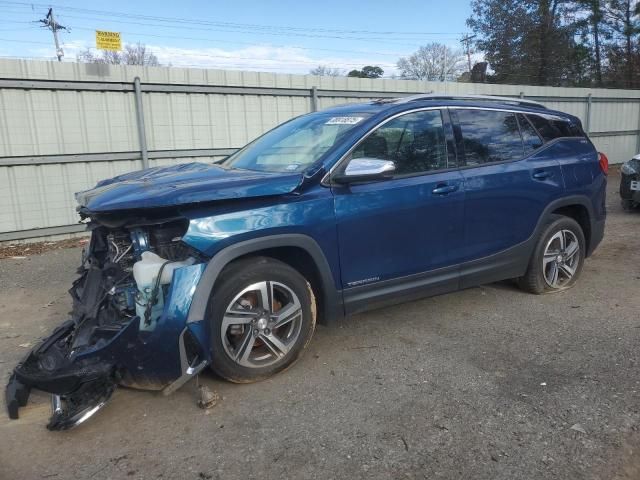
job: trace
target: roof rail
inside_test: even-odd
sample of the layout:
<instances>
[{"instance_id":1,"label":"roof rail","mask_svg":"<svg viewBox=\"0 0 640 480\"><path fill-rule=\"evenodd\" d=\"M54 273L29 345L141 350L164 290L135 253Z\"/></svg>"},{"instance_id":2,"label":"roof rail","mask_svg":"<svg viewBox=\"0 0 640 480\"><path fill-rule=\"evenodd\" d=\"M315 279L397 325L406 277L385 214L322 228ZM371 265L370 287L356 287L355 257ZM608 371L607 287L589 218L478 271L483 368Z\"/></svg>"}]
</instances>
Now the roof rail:
<instances>
[{"instance_id":1,"label":"roof rail","mask_svg":"<svg viewBox=\"0 0 640 480\"><path fill-rule=\"evenodd\" d=\"M487 95L457 95L435 94L430 93L426 94L420 94L403 97L397 99L397 103L402 103L426 100L465 100L486 101L490 101L515 105L533 107L545 109L548 108L542 104L542 103L517 97L507 97Z\"/></svg>"}]
</instances>

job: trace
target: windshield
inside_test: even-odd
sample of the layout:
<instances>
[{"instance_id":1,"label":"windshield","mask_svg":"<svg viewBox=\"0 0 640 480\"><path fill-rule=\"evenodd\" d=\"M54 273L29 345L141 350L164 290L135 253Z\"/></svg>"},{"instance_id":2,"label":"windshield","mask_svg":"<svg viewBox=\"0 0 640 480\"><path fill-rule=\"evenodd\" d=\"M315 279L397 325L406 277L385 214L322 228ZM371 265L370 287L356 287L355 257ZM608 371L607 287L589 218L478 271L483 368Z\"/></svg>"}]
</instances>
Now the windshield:
<instances>
[{"instance_id":1,"label":"windshield","mask_svg":"<svg viewBox=\"0 0 640 480\"><path fill-rule=\"evenodd\" d=\"M228 167L269 172L294 172L303 170L317 160L343 137L345 133L361 123L370 114L356 113L340 115L323 113L314 113L296 118L275 128L231 156L221 164Z\"/></svg>"}]
</instances>

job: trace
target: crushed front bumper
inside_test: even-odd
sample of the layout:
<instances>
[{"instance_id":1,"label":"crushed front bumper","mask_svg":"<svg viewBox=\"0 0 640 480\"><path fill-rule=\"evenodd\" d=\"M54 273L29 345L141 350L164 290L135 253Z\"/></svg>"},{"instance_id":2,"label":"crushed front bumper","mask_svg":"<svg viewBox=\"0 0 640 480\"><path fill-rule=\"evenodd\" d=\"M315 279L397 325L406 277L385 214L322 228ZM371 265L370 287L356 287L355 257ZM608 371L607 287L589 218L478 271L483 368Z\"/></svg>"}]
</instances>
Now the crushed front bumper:
<instances>
[{"instance_id":1,"label":"crushed front bumper","mask_svg":"<svg viewBox=\"0 0 640 480\"><path fill-rule=\"evenodd\" d=\"M136 316L128 325L105 346L79 356L61 354L59 346L75 327L73 322L65 323L26 356L15 368L6 387L5 394L8 414L11 419L19 419L19 409L26 405L32 388L52 394L52 415L46 427L50 430L65 430L75 427L86 420L102 408L110 398L118 385L148 390L161 390L166 394L170 394L200 372L209 362L204 356L195 333L185 326L181 333L168 331L161 335L142 333L138 330L139 320Z\"/></svg>"},{"instance_id":2,"label":"crushed front bumper","mask_svg":"<svg viewBox=\"0 0 640 480\"><path fill-rule=\"evenodd\" d=\"M177 269L174 273L163 311L153 330L141 330L139 317L132 317L116 329L87 322L76 322L69 320L61 325L37 346L16 366L5 391L7 409L10 418L18 419L20 408L26 405L32 388L52 394L52 416L47 427L51 430L64 430L78 425L102 408L109 399L118 385L147 390L161 390L168 395L199 373L210 361L208 347L208 324L203 320L186 322L193 292L205 268L204 263ZM73 346L81 343L79 349Z\"/></svg>"},{"instance_id":3,"label":"crushed front bumper","mask_svg":"<svg viewBox=\"0 0 640 480\"><path fill-rule=\"evenodd\" d=\"M116 370L113 363L106 361L103 356L97 355L77 360L72 356L65 355L61 344L76 326L70 320L59 327L46 339L29 353L16 367L6 387L5 394L9 417L16 420L19 416L19 408L26 405L32 388L52 393L52 416L47 427L51 430L63 430L75 426L88 418L100 409L112 395L117 383Z\"/></svg>"}]
</instances>

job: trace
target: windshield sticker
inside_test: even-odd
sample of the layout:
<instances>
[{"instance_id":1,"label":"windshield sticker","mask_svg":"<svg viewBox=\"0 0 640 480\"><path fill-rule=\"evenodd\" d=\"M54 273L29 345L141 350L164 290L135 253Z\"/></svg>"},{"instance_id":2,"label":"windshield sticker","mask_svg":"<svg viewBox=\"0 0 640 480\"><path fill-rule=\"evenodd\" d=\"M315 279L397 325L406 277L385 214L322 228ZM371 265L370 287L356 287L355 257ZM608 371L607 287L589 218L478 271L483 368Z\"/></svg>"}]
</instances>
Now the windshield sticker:
<instances>
[{"instance_id":1,"label":"windshield sticker","mask_svg":"<svg viewBox=\"0 0 640 480\"><path fill-rule=\"evenodd\" d=\"M363 117L333 117L324 124L329 125L354 125L358 123L363 120Z\"/></svg>"},{"instance_id":2,"label":"windshield sticker","mask_svg":"<svg viewBox=\"0 0 640 480\"><path fill-rule=\"evenodd\" d=\"M286 168L286 170L291 171L297 170L300 166L300 164L289 164Z\"/></svg>"}]
</instances>

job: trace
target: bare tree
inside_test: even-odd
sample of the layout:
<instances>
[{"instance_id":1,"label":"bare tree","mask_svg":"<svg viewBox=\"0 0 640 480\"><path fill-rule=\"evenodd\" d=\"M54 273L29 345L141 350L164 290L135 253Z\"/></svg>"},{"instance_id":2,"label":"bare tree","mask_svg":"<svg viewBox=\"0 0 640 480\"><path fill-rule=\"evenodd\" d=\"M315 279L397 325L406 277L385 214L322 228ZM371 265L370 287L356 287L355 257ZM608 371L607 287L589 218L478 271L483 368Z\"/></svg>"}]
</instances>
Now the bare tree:
<instances>
[{"instance_id":1,"label":"bare tree","mask_svg":"<svg viewBox=\"0 0 640 480\"><path fill-rule=\"evenodd\" d=\"M433 42L419 48L418 50L408 57L400 58L396 64L401 73L401 78L406 79L434 81L441 81L455 79L465 70L463 53L459 50L455 50L443 44Z\"/></svg>"},{"instance_id":2,"label":"bare tree","mask_svg":"<svg viewBox=\"0 0 640 480\"><path fill-rule=\"evenodd\" d=\"M323 76L344 76L344 71L340 69L336 68L332 68L324 65L319 65L318 67L311 69L309 73L312 75Z\"/></svg>"},{"instance_id":3,"label":"bare tree","mask_svg":"<svg viewBox=\"0 0 640 480\"><path fill-rule=\"evenodd\" d=\"M132 65L155 66L161 65L156 57L144 44L138 43L136 44L125 44L123 52L111 51L103 51L98 55L89 49L79 53L77 56L77 62L122 65Z\"/></svg>"}]
</instances>

